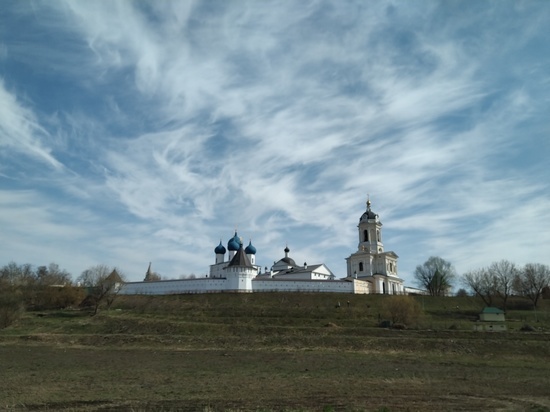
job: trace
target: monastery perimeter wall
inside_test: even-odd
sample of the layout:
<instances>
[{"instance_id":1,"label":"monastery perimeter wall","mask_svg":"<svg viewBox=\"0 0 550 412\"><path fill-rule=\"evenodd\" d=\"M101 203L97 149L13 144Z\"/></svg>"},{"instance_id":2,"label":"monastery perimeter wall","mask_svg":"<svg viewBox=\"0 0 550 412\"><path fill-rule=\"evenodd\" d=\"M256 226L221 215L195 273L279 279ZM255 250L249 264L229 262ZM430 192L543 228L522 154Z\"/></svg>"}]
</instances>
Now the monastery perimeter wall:
<instances>
[{"instance_id":1,"label":"monastery perimeter wall","mask_svg":"<svg viewBox=\"0 0 550 412\"><path fill-rule=\"evenodd\" d=\"M205 293L218 293L227 290L228 286L228 281L224 278L202 278L200 279L189 279L169 280L142 282L135 282L125 283L120 289L119 294L126 295L155 295L178 294Z\"/></svg>"},{"instance_id":2,"label":"monastery perimeter wall","mask_svg":"<svg viewBox=\"0 0 550 412\"><path fill-rule=\"evenodd\" d=\"M257 279L252 281L253 292L321 292L344 293L354 293L353 282L339 281L315 280L274 280L270 279L260 280Z\"/></svg>"},{"instance_id":3,"label":"monastery perimeter wall","mask_svg":"<svg viewBox=\"0 0 550 412\"><path fill-rule=\"evenodd\" d=\"M156 295L179 294L235 292L230 289L228 280L224 278L202 278L200 279L164 280L165 281L132 282L124 284L120 289L119 294L126 295ZM264 279L253 279L251 290L243 290L240 292L321 292L338 293L365 294L369 293L368 283L363 281L356 280L348 281L306 280L286 280Z\"/></svg>"}]
</instances>

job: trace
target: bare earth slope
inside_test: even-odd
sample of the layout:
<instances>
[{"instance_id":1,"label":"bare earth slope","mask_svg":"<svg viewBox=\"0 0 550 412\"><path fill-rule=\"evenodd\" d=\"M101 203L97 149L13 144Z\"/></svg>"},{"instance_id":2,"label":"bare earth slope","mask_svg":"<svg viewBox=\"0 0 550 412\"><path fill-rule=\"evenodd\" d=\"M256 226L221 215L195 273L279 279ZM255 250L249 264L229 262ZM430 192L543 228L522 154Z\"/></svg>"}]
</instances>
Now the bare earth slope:
<instances>
[{"instance_id":1,"label":"bare earth slope","mask_svg":"<svg viewBox=\"0 0 550 412\"><path fill-rule=\"evenodd\" d=\"M471 318L480 304L474 300L423 300L426 316L411 330L382 329L375 326L384 315L381 311L382 296L269 295L217 295L125 298L117 301L114 308L92 317L84 311L30 312L17 324L0 331L0 410L93 411L105 410L218 411L337 411L550 411L550 336L545 331L548 313L543 310L536 315L542 330L528 333L518 331L531 312L510 314L509 333L481 333L471 331Z\"/></svg>"}]
</instances>

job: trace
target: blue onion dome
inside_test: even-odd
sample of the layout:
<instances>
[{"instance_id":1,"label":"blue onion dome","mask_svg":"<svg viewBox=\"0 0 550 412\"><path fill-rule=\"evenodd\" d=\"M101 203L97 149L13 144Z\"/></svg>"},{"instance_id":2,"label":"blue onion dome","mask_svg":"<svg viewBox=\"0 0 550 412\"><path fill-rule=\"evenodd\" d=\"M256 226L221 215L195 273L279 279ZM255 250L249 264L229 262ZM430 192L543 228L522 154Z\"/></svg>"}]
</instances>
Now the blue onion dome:
<instances>
[{"instance_id":1,"label":"blue onion dome","mask_svg":"<svg viewBox=\"0 0 550 412\"><path fill-rule=\"evenodd\" d=\"M226 253L226 249L222 244L221 239L219 244L215 249L215 254L224 254Z\"/></svg>"},{"instance_id":2,"label":"blue onion dome","mask_svg":"<svg viewBox=\"0 0 550 412\"><path fill-rule=\"evenodd\" d=\"M257 251L255 247L251 244L251 241L250 241L248 246L245 249L245 254L248 254L255 255Z\"/></svg>"},{"instance_id":3,"label":"blue onion dome","mask_svg":"<svg viewBox=\"0 0 550 412\"><path fill-rule=\"evenodd\" d=\"M238 251L242 244L242 242L238 236L236 231L234 237L229 240L228 245L228 250L231 251Z\"/></svg>"}]
</instances>

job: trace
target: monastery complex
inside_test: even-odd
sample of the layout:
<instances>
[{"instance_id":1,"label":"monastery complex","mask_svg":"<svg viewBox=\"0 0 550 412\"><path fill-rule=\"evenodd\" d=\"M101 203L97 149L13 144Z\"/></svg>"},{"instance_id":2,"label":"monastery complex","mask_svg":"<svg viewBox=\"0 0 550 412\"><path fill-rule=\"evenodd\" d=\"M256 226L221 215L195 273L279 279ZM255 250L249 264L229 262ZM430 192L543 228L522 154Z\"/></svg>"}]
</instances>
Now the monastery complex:
<instances>
[{"instance_id":1,"label":"monastery complex","mask_svg":"<svg viewBox=\"0 0 550 412\"><path fill-rule=\"evenodd\" d=\"M284 250L284 257L274 263L271 268L262 268L256 264L256 249L251 242L245 248L236 231L227 244L227 249L221 242L214 250L215 258L207 276L203 278L189 279L149 281L151 277L150 265L143 282L126 282L120 289L120 294L146 294L150 295L229 292L329 292L360 294L401 294L405 292L403 281L398 275L397 254L391 251L385 253L382 241L382 225L378 215L371 210L371 203L369 199L365 213L359 218L358 231L358 250L347 258L347 276L339 280L324 263L298 265L289 255L290 251L288 245Z\"/></svg>"}]
</instances>

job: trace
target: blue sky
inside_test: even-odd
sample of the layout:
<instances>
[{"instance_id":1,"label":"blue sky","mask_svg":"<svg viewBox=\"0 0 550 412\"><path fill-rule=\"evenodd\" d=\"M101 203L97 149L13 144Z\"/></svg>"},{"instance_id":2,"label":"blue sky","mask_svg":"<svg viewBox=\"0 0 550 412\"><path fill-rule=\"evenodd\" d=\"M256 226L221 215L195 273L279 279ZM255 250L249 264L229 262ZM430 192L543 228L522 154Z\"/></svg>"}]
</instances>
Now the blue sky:
<instances>
[{"instance_id":1,"label":"blue sky","mask_svg":"<svg viewBox=\"0 0 550 412\"><path fill-rule=\"evenodd\" d=\"M84 269L100 263L118 267L132 280L142 280L150 260L155 270L167 278L207 273L220 238L226 245L236 226L245 243L251 239L258 250L257 263L265 267L282 257L287 243L296 262L325 263L338 276L345 276L345 258L358 249L357 224L368 194L382 221L384 246L400 255L399 273L411 286L413 269L434 254L452 262L459 273L505 259L521 264L532 262L550 264L550 29L550 3L546 1L196 1L3 1L0 25L0 265L13 261L41 265L55 262L77 277Z\"/></svg>"}]
</instances>

